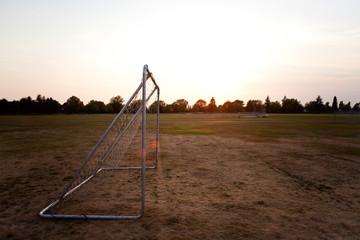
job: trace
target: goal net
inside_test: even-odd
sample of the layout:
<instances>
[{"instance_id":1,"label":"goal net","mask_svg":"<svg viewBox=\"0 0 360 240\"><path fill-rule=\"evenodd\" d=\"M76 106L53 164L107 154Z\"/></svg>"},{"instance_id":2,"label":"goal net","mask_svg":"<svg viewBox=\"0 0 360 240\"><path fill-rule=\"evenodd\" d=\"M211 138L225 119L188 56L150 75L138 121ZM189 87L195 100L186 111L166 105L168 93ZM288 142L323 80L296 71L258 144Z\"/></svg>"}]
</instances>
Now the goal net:
<instances>
[{"instance_id":1,"label":"goal net","mask_svg":"<svg viewBox=\"0 0 360 240\"><path fill-rule=\"evenodd\" d=\"M120 112L115 118L73 177L64 190L56 200L41 211L39 215L46 218L82 218L115 219L134 219L139 218L144 214L145 204L145 169L151 169L156 168L158 163L159 133L159 88L146 64L143 69L143 74L141 83Z\"/></svg>"}]
</instances>

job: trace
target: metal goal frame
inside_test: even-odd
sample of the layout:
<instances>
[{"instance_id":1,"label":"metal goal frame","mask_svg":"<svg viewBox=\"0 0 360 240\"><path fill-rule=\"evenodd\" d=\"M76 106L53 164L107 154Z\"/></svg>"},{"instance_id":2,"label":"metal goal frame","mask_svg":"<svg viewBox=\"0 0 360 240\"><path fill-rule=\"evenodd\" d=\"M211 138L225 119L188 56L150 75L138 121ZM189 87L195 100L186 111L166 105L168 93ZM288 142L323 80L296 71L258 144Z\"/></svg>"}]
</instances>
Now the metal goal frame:
<instances>
[{"instance_id":1,"label":"metal goal frame","mask_svg":"<svg viewBox=\"0 0 360 240\"><path fill-rule=\"evenodd\" d=\"M56 200L39 212L39 216L45 218L57 218L80 219L137 219L143 217L145 210L145 169L155 169L158 165L159 143L159 105L160 89L147 65L144 65L143 70L142 79L140 84L128 101L115 118L78 170L72 179L68 184L65 189ZM119 171L126 170L136 170L134 169L140 170L141 186L141 207L138 215L90 215L76 214L72 215L58 214L53 214L49 211L84 185L91 180L94 176L102 171L113 170ZM141 125L141 166L111 167L102 167L103 164L109 156L121 138L128 129L129 126L138 114L142 114ZM141 107L139 107L133 117L123 129L118 133L109 146L105 154L101 158L94 169L88 177L79 183L74 184L75 180L79 175L82 170L87 164L104 140L110 133L124 113L130 106L135 96L137 96L140 92L142 91ZM150 99L156 92L156 103L157 107L156 112L156 126L155 163L151 166L146 166L146 119L147 109L146 105ZM153 87L149 93L147 93L146 81L152 81Z\"/></svg>"}]
</instances>

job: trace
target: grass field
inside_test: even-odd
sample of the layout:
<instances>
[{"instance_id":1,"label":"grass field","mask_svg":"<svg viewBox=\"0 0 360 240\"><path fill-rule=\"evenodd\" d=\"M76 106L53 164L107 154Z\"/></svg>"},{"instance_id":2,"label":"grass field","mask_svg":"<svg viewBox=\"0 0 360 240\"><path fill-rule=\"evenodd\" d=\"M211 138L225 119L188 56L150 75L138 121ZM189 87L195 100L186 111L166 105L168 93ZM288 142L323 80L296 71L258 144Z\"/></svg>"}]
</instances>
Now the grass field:
<instances>
[{"instance_id":1,"label":"grass field","mask_svg":"<svg viewBox=\"0 0 360 240\"><path fill-rule=\"evenodd\" d=\"M158 170L147 170L146 187L146 208L144 217L138 220L107 221L101 220L52 220L39 218L38 213L58 196L116 115L63 115L41 116L0 116L0 239L279 239L360 239L360 115L312 115L308 114L292 115L273 114L266 118L248 118L234 114L170 114L160 116L160 160Z\"/></svg>"}]
</instances>

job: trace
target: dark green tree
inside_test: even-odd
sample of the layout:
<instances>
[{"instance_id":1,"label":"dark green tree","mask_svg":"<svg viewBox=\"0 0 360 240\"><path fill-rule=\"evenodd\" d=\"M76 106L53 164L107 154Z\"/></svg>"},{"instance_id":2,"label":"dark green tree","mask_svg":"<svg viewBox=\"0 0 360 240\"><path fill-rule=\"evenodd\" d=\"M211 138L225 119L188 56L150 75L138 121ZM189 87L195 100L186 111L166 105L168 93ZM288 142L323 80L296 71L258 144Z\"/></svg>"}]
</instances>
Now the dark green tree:
<instances>
[{"instance_id":1,"label":"dark green tree","mask_svg":"<svg viewBox=\"0 0 360 240\"><path fill-rule=\"evenodd\" d=\"M344 106L344 102L342 101L340 101L339 106L339 110L342 110L343 106Z\"/></svg>"},{"instance_id":2,"label":"dark green tree","mask_svg":"<svg viewBox=\"0 0 360 240\"><path fill-rule=\"evenodd\" d=\"M349 102L346 104L342 105L340 109L343 111L349 111L353 108L351 108L351 103Z\"/></svg>"},{"instance_id":3,"label":"dark green tree","mask_svg":"<svg viewBox=\"0 0 360 240\"><path fill-rule=\"evenodd\" d=\"M164 113L173 113L174 112L173 105L174 104L166 104L166 106L164 108Z\"/></svg>"},{"instance_id":4,"label":"dark green tree","mask_svg":"<svg viewBox=\"0 0 360 240\"><path fill-rule=\"evenodd\" d=\"M10 105L8 101L4 98L5 99L0 100L0 114L7 114L11 112L9 110L10 106Z\"/></svg>"},{"instance_id":5,"label":"dark green tree","mask_svg":"<svg viewBox=\"0 0 360 240\"><path fill-rule=\"evenodd\" d=\"M241 100L236 100L232 102L228 101L226 101L223 105L219 105L218 107L218 111L225 112L244 112L245 110L244 106L244 102Z\"/></svg>"},{"instance_id":6,"label":"dark green tree","mask_svg":"<svg viewBox=\"0 0 360 240\"><path fill-rule=\"evenodd\" d=\"M61 105L58 101L54 100L51 98L45 98L45 96L42 96L39 94L36 99L36 107L37 113L42 114L50 114L57 113L61 111Z\"/></svg>"},{"instance_id":7,"label":"dark green tree","mask_svg":"<svg viewBox=\"0 0 360 240\"><path fill-rule=\"evenodd\" d=\"M135 113L141 108L142 104L142 100L135 100L137 101L133 101L127 108L127 110L131 113Z\"/></svg>"},{"instance_id":8,"label":"dark green tree","mask_svg":"<svg viewBox=\"0 0 360 240\"><path fill-rule=\"evenodd\" d=\"M188 103L185 99L179 99L172 104L173 112L176 113L185 112L187 111Z\"/></svg>"},{"instance_id":9,"label":"dark green tree","mask_svg":"<svg viewBox=\"0 0 360 240\"><path fill-rule=\"evenodd\" d=\"M157 113L157 109L158 103L159 102L155 101L148 107L148 110L147 108L148 113ZM164 101L160 100L159 103L159 113L164 113L164 111L166 104Z\"/></svg>"},{"instance_id":10,"label":"dark green tree","mask_svg":"<svg viewBox=\"0 0 360 240\"><path fill-rule=\"evenodd\" d=\"M113 109L112 105L109 103L105 105L105 111L108 113L115 113L115 111Z\"/></svg>"},{"instance_id":11,"label":"dark green tree","mask_svg":"<svg viewBox=\"0 0 360 240\"><path fill-rule=\"evenodd\" d=\"M79 113L83 112L84 108L84 104L83 103L78 97L74 96L72 96L64 103L63 108L64 112L68 114Z\"/></svg>"},{"instance_id":12,"label":"dark green tree","mask_svg":"<svg viewBox=\"0 0 360 240\"><path fill-rule=\"evenodd\" d=\"M324 111L328 113L332 112L332 107L331 107L329 102L326 102L325 106L325 110Z\"/></svg>"},{"instance_id":13,"label":"dark green tree","mask_svg":"<svg viewBox=\"0 0 360 240\"><path fill-rule=\"evenodd\" d=\"M233 113L234 112L243 112L245 111L244 106L244 102L241 100L236 100L232 102Z\"/></svg>"},{"instance_id":14,"label":"dark green tree","mask_svg":"<svg viewBox=\"0 0 360 240\"><path fill-rule=\"evenodd\" d=\"M61 111L61 106L59 102L51 98L47 98L43 97L39 94L36 99L37 100L32 100L30 96L26 98L23 98L19 101L13 101L9 102L5 99L0 100L0 114L50 114L57 113Z\"/></svg>"},{"instance_id":15,"label":"dark green tree","mask_svg":"<svg viewBox=\"0 0 360 240\"><path fill-rule=\"evenodd\" d=\"M36 100L36 112L39 113L44 113L44 109L45 101L46 101L45 96L40 96L42 95L38 94Z\"/></svg>"},{"instance_id":16,"label":"dark green tree","mask_svg":"<svg viewBox=\"0 0 360 240\"><path fill-rule=\"evenodd\" d=\"M36 102L32 100L30 96L26 97L28 98L21 98L20 101L20 113L25 114L32 114L37 113L37 104Z\"/></svg>"},{"instance_id":17,"label":"dark green tree","mask_svg":"<svg viewBox=\"0 0 360 240\"><path fill-rule=\"evenodd\" d=\"M87 104L86 104L85 108L85 112L88 113L105 113L106 110L104 102L100 101L92 100Z\"/></svg>"},{"instance_id":18,"label":"dark green tree","mask_svg":"<svg viewBox=\"0 0 360 240\"><path fill-rule=\"evenodd\" d=\"M15 101L8 102L8 111L9 109L8 113L11 114L17 114L21 113L20 106L20 101L13 100Z\"/></svg>"},{"instance_id":19,"label":"dark green tree","mask_svg":"<svg viewBox=\"0 0 360 240\"><path fill-rule=\"evenodd\" d=\"M282 98L281 111L284 113L302 113L304 109L304 108L300 102L296 99L292 98L290 99L285 96L284 96L283 100Z\"/></svg>"},{"instance_id":20,"label":"dark green tree","mask_svg":"<svg viewBox=\"0 0 360 240\"><path fill-rule=\"evenodd\" d=\"M266 112L271 112L271 102L269 96L267 96L265 100L265 104L264 102L266 108Z\"/></svg>"},{"instance_id":21,"label":"dark green tree","mask_svg":"<svg viewBox=\"0 0 360 240\"><path fill-rule=\"evenodd\" d=\"M325 112L325 105L324 105L322 100L319 94L315 101L311 101L305 104L305 110L310 113L316 113L316 114Z\"/></svg>"},{"instance_id":22,"label":"dark green tree","mask_svg":"<svg viewBox=\"0 0 360 240\"><path fill-rule=\"evenodd\" d=\"M245 107L245 111L248 112L254 112L254 111L256 107L256 106L261 105L262 105L262 101L260 100L248 100L248 101Z\"/></svg>"},{"instance_id":23,"label":"dark green tree","mask_svg":"<svg viewBox=\"0 0 360 240\"><path fill-rule=\"evenodd\" d=\"M355 111L360 111L360 102L355 104L354 105L352 110Z\"/></svg>"},{"instance_id":24,"label":"dark green tree","mask_svg":"<svg viewBox=\"0 0 360 240\"><path fill-rule=\"evenodd\" d=\"M282 109L282 107L279 101L274 101L276 102L270 102L269 109L269 113L281 113Z\"/></svg>"},{"instance_id":25,"label":"dark green tree","mask_svg":"<svg viewBox=\"0 0 360 240\"><path fill-rule=\"evenodd\" d=\"M160 113L164 113L165 111L166 103L164 101L160 100L159 103L159 111Z\"/></svg>"},{"instance_id":26,"label":"dark green tree","mask_svg":"<svg viewBox=\"0 0 360 240\"><path fill-rule=\"evenodd\" d=\"M337 98L338 97L334 96L331 108L332 112L334 112L338 111L338 103Z\"/></svg>"},{"instance_id":27,"label":"dark green tree","mask_svg":"<svg viewBox=\"0 0 360 240\"><path fill-rule=\"evenodd\" d=\"M57 101L51 98L46 98L45 102L43 104L43 112L47 114L59 113L61 110L61 104Z\"/></svg>"},{"instance_id":28,"label":"dark green tree","mask_svg":"<svg viewBox=\"0 0 360 240\"><path fill-rule=\"evenodd\" d=\"M124 106L123 103L124 103L124 99L119 95L111 98L109 103L106 107L108 112L119 113Z\"/></svg>"}]
</instances>

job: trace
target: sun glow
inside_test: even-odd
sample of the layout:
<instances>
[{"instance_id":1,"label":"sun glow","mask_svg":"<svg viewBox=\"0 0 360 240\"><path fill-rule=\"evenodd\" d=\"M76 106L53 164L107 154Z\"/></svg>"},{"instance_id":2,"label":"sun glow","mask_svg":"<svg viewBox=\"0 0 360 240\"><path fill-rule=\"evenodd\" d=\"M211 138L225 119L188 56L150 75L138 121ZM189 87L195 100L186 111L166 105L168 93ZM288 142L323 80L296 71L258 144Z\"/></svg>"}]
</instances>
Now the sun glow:
<instances>
[{"instance_id":1,"label":"sun glow","mask_svg":"<svg viewBox=\"0 0 360 240\"><path fill-rule=\"evenodd\" d=\"M10 3L0 8L0 26L2 34L0 41L0 62L4 63L0 68L0 88L2 96L10 100L40 94L54 98L63 103L72 95L78 96L85 104L92 99L108 102L112 96L121 95L126 100L140 82L142 66L147 63L162 87L162 98L167 104L185 97L191 105L201 98L207 101L213 96L219 105L228 100L271 97L280 100L284 95L299 94L299 88L292 83L299 82L302 87L301 95L306 97L305 102L324 91L323 83L330 79L336 83L326 90L331 97L344 84L353 96L351 102L357 102L359 40L359 15L357 11L359 3L339 4L317 1L201 1L155 1L116 1L92 2L86 5L76 3L50 2L43 6L35 3L25 4L18 8L16 3ZM308 82L318 82L317 86L308 92Z\"/></svg>"},{"instance_id":2,"label":"sun glow","mask_svg":"<svg viewBox=\"0 0 360 240\"><path fill-rule=\"evenodd\" d=\"M185 81L193 88L198 89L196 98L209 98L213 96L222 100L239 98L242 90L240 86L258 78L262 70L281 61L283 54L291 39L285 34L289 26L274 26L271 22L266 23L258 16L249 16L243 9L239 15L239 9L226 10L210 4L206 6L192 6L191 11L180 8L168 15L163 16L167 21L156 22L153 28L149 28L149 35L163 35L166 28L166 36L159 41L149 39L150 54L154 57L151 61L162 66L167 65L169 69L174 69L174 65L181 71L186 71L186 75L176 74L170 77L177 81ZM197 17L200 11L203 18Z\"/></svg>"}]
</instances>

